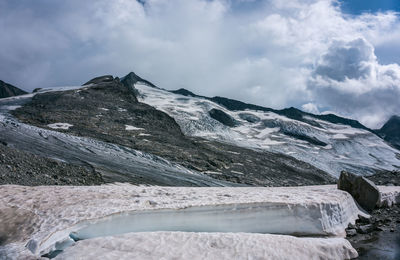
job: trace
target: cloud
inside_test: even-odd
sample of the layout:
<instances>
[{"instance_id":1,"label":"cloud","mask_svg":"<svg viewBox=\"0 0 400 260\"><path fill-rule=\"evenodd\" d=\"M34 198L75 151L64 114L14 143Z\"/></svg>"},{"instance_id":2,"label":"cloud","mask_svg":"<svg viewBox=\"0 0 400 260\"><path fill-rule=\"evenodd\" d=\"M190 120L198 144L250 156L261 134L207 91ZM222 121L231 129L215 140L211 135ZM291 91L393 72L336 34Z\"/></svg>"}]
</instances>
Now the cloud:
<instances>
[{"instance_id":1,"label":"cloud","mask_svg":"<svg viewBox=\"0 0 400 260\"><path fill-rule=\"evenodd\" d=\"M336 0L299 0L287 1L279 0L257 1L213 0L175 0L171 1L149 0L145 1L123 0L109 1L105 0L87 1L74 0L58 2L43 0L30 1L26 0L16 1L0 1L0 29L5 36L0 42L0 79L30 90L36 87L80 84L97 75L110 74L122 76L132 70L164 88L173 89L184 87L203 95L220 95L275 108L295 106L307 109L321 108L359 119L370 126L377 126L394 113L398 113L398 86L400 53L393 51L400 41L400 24L398 14L391 12L357 15L344 14ZM386 65L380 64L383 59Z\"/></svg>"},{"instance_id":2,"label":"cloud","mask_svg":"<svg viewBox=\"0 0 400 260\"><path fill-rule=\"evenodd\" d=\"M316 104L312 103L307 103L301 106L301 107L303 111L315 114L320 114L320 112Z\"/></svg>"},{"instance_id":3,"label":"cloud","mask_svg":"<svg viewBox=\"0 0 400 260\"><path fill-rule=\"evenodd\" d=\"M308 84L309 88L313 95L313 99L318 101L318 104L333 108L334 112L347 116L351 116L355 117L368 126L375 127L383 124L387 119L387 117L393 114L400 114L400 68L397 64L383 65L379 64L375 55L373 46L364 39L360 38L348 42L342 41L336 41L331 44L326 53L322 55L315 68Z\"/></svg>"}]
</instances>

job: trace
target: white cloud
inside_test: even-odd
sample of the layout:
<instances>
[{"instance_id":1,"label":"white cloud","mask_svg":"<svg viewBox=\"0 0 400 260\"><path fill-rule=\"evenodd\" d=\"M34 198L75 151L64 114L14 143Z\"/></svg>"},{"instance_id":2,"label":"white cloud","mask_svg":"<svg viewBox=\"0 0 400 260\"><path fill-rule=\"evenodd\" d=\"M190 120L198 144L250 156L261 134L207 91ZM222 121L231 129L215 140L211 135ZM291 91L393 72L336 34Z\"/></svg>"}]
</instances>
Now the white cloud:
<instances>
[{"instance_id":1,"label":"white cloud","mask_svg":"<svg viewBox=\"0 0 400 260\"><path fill-rule=\"evenodd\" d=\"M303 107L301 107L303 111L315 114L320 114L320 112L316 104L312 103L307 103L303 105L301 106Z\"/></svg>"},{"instance_id":2,"label":"white cloud","mask_svg":"<svg viewBox=\"0 0 400 260\"><path fill-rule=\"evenodd\" d=\"M333 42L327 51L316 64L313 75L308 84L314 98L318 103L329 107L337 113L358 118L364 124L371 127L375 127L383 124L391 114L400 114L400 66L396 64L384 65L379 64L375 55L373 46L364 39L360 38L349 42L339 41Z\"/></svg>"},{"instance_id":3,"label":"white cloud","mask_svg":"<svg viewBox=\"0 0 400 260\"><path fill-rule=\"evenodd\" d=\"M175 0L171 1L149 0L142 4L134 0L92 1L71 0L55 4L45 0L38 0L33 3L19 4L13 0L0 3L0 29L5 36L0 43L0 78L9 82L28 89L45 86L82 83L99 74L112 74L122 76L131 70L165 88L172 89L184 87L203 95L220 95L275 108L294 106L312 103L316 106L305 105L305 109L322 108L359 119L371 127L379 125L393 113L399 114L399 68L397 64L382 65L376 57L375 49L385 55L384 60L391 60L391 51L400 41L400 24L398 14L392 12L351 16L342 13L335 0L299 0L285 1ZM256 8L237 8L243 5L254 5Z\"/></svg>"}]
</instances>

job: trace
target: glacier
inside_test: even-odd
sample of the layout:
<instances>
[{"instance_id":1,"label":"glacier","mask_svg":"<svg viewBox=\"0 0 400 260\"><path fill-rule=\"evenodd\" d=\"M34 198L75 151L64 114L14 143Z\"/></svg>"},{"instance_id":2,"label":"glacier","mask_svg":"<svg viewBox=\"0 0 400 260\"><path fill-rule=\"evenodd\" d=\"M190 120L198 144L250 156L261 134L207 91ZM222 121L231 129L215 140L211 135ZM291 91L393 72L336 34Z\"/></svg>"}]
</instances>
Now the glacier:
<instances>
[{"instance_id":1,"label":"glacier","mask_svg":"<svg viewBox=\"0 0 400 260\"><path fill-rule=\"evenodd\" d=\"M155 107L173 117L179 125L185 135L199 137L228 143L248 148L266 150L289 155L295 158L308 163L338 178L341 170L345 170L364 175L374 174L376 170L396 170L400 165L399 151L393 148L378 136L368 130L352 127L348 125L330 123L326 121L311 117L306 118L308 123L288 118L273 112L258 111L246 109L245 111L231 111L220 105L208 99L199 97L185 96L138 82L133 86L141 93L138 97L139 101ZM218 109L233 118L238 124L237 126L229 127L212 118L209 113L212 109ZM302 136L312 141L308 142L292 136Z\"/></svg>"}]
</instances>

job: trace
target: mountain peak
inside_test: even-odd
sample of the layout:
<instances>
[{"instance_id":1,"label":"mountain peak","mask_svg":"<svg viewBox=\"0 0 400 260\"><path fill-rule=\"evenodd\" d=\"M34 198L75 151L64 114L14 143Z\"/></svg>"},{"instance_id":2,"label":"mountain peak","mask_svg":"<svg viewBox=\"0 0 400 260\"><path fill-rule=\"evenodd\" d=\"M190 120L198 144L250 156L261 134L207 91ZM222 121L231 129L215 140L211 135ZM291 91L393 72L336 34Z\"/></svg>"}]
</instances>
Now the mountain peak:
<instances>
[{"instance_id":1,"label":"mountain peak","mask_svg":"<svg viewBox=\"0 0 400 260\"><path fill-rule=\"evenodd\" d=\"M1 80L0 81L0 98L4 98L8 97L21 95L26 94L28 93L16 87Z\"/></svg>"},{"instance_id":2,"label":"mountain peak","mask_svg":"<svg viewBox=\"0 0 400 260\"><path fill-rule=\"evenodd\" d=\"M170 91L173 93L182 95L187 96L195 97L199 97L199 96L188 90L184 88L179 88L181 89Z\"/></svg>"},{"instance_id":3,"label":"mountain peak","mask_svg":"<svg viewBox=\"0 0 400 260\"><path fill-rule=\"evenodd\" d=\"M400 149L400 116L394 115L382 126L382 127L378 132L383 139L390 143L398 149Z\"/></svg>"},{"instance_id":4,"label":"mountain peak","mask_svg":"<svg viewBox=\"0 0 400 260\"><path fill-rule=\"evenodd\" d=\"M141 82L146 84L152 87L157 88L154 84L142 78L133 72L129 72L128 74L121 79L121 81L125 86L130 87L134 87L132 86L138 82Z\"/></svg>"}]
</instances>

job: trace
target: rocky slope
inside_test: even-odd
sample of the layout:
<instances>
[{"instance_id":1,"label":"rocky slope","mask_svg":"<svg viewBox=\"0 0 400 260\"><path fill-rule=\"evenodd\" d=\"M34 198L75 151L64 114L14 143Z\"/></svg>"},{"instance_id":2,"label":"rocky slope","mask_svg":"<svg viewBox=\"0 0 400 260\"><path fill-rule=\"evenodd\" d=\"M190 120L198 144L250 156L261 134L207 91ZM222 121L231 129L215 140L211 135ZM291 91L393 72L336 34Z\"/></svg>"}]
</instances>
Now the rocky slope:
<instances>
[{"instance_id":1,"label":"rocky slope","mask_svg":"<svg viewBox=\"0 0 400 260\"><path fill-rule=\"evenodd\" d=\"M87 82L83 86L50 91L44 90L33 94L20 104L12 101L2 102L7 107L13 107L12 115L24 123L74 136L86 137L155 155L190 170L204 174L218 180L248 185L267 186L288 186L333 183L338 173L343 169L365 175L370 175L379 172L390 172L400 165L399 151L389 146L371 130L354 120L342 118L332 115L314 115L292 108L281 110L275 110L220 97L209 98L196 95L184 89L170 92L157 87L132 72L121 79L108 75L95 78ZM111 170L90 161L110 181L128 181L132 183L142 183L144 179L141 174L141 180L123 177L132 175L132 170L123 169L117 171ZM145 182L154 183L154 178ZM64 156L63 160L72 160Z\"/></svg>"},{"instance_id":2,"label":"rocky slope","mask_svg":"<svg viewBox=\"0 0 400 260\"><path fill-rule=\"evenodd\" d=\"M170 161L220 180L251 185L269 186L323 184L335 182L333 178L326 173L308 164L287 155L265 151L251 149L204 139L202 138L185 136L174 119L164 112L146 104L137 101L135 89L131 85L136 79L133 74L129 74L121 80L107 76L97 78L85 84L83 88L65 91L38 93L28 102L11 113L21 121L33 125L79 136L89 137L160 156ZM57 123L69 124L67 127L56 128Z\"/></svg>"},{"instance_id":3,"label":"rocky slope","mask_svg":"<svg viewBox=\"0 0 400 260\"><path fill-rule=\"evenodd\" d=\"M0 98L4 98L14 96L22 95L28 93L10 84L6 83L5 82L0 80Z\"/></svg>"},{"instance_id":4,"label":"rocky slope","mask_svg":"<svg viewBox=\"0 0 400 260\"><path fill-rule=\"evenodd\" d=\"M104 183L102 176L91 167L75 165L47 158L12 148L0 143L0 185L7 184L16 184L32 186L41 185L98 185Z\"/></svg>"}]
</instances>

